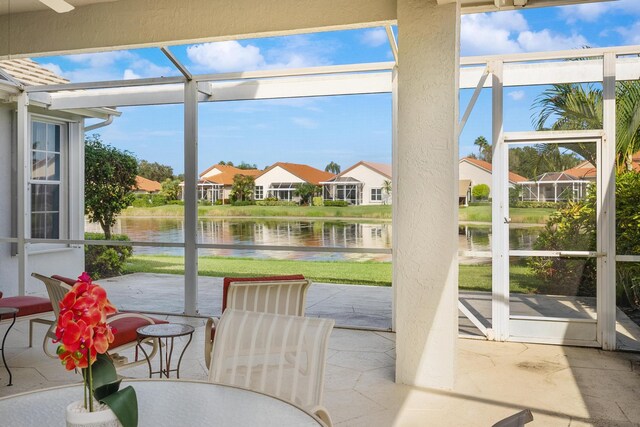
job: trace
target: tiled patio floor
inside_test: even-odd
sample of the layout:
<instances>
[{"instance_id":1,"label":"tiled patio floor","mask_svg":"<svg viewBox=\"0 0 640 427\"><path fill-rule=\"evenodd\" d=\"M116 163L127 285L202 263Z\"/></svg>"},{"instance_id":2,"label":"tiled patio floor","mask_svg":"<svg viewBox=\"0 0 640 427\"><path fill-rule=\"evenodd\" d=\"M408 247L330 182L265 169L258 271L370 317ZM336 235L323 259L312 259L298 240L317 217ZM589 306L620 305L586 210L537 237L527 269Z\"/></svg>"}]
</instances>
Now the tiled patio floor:
<instances>
[{"instance_id":1,"label":"tiled patio floor","mask_svg":"<svg viewBox=\"0 0 640 427\"><path fill-rule=\"evenodd\" d=\"M458 374L455 388L449 392L394 384L395 335L391 333L341 329L334 329L330 341L326 375L324 403L337 426L489 426L498 420L523 408L531 408L535 418L533 426L563 426L594 425L623 426L640 425L640 354L614 353L591 349L511 343L500 343L468 339L459 339L457 359ZM14 374L14 386L5 388L6 373L0 366L0 396L78 381L79 377L64 370L57 361L46 357L39 345L28 349L27 321L18 321L7 340L8 363ZM183 378L206 379L203 352L203 319L172 316L167 318L172 321L192 324L196 329L193 340L185 355L181 372ZM146 366L121 371L124 376L144 377L148 374ZM124 306L126 301L121 301L107 281L102 281L116 304ZM36 325L35 341L40 344L46 327ZM144 308L134 294L129 294L127 305ZM166 298L157 298L154 309L168 309ZM357 305L365 306L367 301L352 301ZM4 333L7 323L0 325L0 333Z\"/></svg>"}]
</instances>

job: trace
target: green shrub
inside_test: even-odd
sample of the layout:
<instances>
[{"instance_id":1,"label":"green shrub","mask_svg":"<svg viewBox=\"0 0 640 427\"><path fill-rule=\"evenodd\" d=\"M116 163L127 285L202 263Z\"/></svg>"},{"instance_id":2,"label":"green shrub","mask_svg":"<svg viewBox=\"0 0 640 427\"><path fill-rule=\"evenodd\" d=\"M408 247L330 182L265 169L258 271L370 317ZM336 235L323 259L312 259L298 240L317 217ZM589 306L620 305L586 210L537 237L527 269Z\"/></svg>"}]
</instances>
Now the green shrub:
<instances>
[{"instance_id":1,"label":"green shrub","mask_svg":"<svg viewBox=\"0 0 640 427\"><path fill-rule=\"evenodd\" d=\"M484 184L478 184L472 188L472 195L474 200L484 200L488 199L490 193L490 189L488 185Z\"/></svg>"},{"instance_id":2,"label":"green shrub","mask_svg":"<svg viewBox=\"0 0 640 427\"><path fill-rule=\"evenodd\" d=\"M319 196L315 196L317 197L313 197L312 204L314 206L323 206L324 204L323 197Z\"/></svg>"},{"instance_id":3,"label":"green shrub","mask_svg":"<svg viewBox=\"0 0 640 427\"><path fill-rule=\"evenodd\" d=\"M167 203L169 205L177 205L184 206L184 201L182 200L168 200Z\"/></svg>"},{"instance_id":4,"label":"green shrub","mask_svg":"<svg viewBox=\"0 0 640 427\"><path fill-rule=\"evenodd\" d=\"M255 204L259 206L298 206L298 203L290 201L282 201L275 199L274 201L272 197L268 199L260 200L255 201Z\"/></svg>"},{"instance_id":5,"label":"green shrub","mask_svg":"<svg viewBox=\"0 0 640 427\"><path fill-rule=\"evenodd\" d=\"M325 200L324 202L324 206L341 207L345 207L349 205L350 204L346 201L340 200Z\"/></svg>"},{"instance_id":6,"label":"green shrub","mask_svg":"<svg viewBox=\"0 0 640 427\"><path fill-rule=\"evenodd\" d=\"M215 205L230 205L231 203L230 199L226 198L228 199L219 199L215 201Z\"/></svg>"},{"instance_id":7,"label":"green shrub","mask_svg":"<svg viewBox=\"0 0 640 427\"><path fill-rule=\"evenodd\" d=\"M252 200L238 200L240 201L236 201L232 202L232 205L235 206L243 206L256 205L256 201Z\"/></svg>"},{"instance_id":8,"label":"green shrub","mask_svg":"<svg viewBox=\"0 0 640 427\"><path fill-rule=\"evenodd\" d=\"M583 250L596 251L596 193L594 185L590 185L587 198L581 201L567 203L551 215L544 230L540 234L534 245L535 250ZM556 258L545 258L535 257L529 260L529 265L538 277L544 280L548 287L542 291L564 295L573 295L596 296L596 259ZM640 200L640 174L633 172L619 174L616 178L616 238L618 254L640 254L640 214L638 210L638 200ZM640 266L636 263L620 263L616 267L618 304L636 307L640 304Z\"/></svg>"},{"instance_id":9,"label":"green shrub","mask_svg":"<svg viewBox=\"0 0 640 427\"><path fill-rule=\"evenodd\" d=\"M88 245L85 245L85 270L90 274L93 279L97 279L116 276L122 274L124 264L128 258L132 255L133 251L132 247L128 246L108 246ZM104 240L104 234L100 233L85 233L85 240ZM111 240L124 241L129 241L128 236L113 234Z\"/></svg>"},{"instance_id":10,"label":"green shrub","mask_svg":"<svg viewBox=\"0 0 640 427\"><path fill-rule=\"evenodd\" d=\"M548 208L559 209L565 207L567 203L561 202L549 202L527 201L516 201L514 202L510 202L510 207L517 208Z\"/></svg>"},{"instance_id":11,"label":"green shrub","mask_svg":"<svg viewBox=\"0 0 640 427\"><path fill-rule=\"evenodd\" d=\"M167 204L167 199L165 196L158 194L136 194L135 198L132 203L132 206L137 207L151 207L162 206Z\"/></svg>"}]
</instances>

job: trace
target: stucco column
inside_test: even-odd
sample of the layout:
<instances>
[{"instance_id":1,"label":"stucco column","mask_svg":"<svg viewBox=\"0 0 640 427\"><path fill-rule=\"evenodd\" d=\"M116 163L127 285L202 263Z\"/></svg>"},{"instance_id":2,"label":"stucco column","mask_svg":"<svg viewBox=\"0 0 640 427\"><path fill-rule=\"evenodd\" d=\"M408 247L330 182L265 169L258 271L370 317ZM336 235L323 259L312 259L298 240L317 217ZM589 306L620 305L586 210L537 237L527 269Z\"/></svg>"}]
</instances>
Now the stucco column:
<instances>
[{"instance_id":1,"label":"stucco column","mask_svg":"<svg viewBox=\"0 0 640 427\"><path fill-rule=\"evenodd\" d=\"M396 382L423 387L452 388L454 381L457 335L457 287L458 271L457 248L457 223L458 145L457 140L459 41L460 12L457 4L436 5L436 0L398 0L399 65L398 78L398 128L396 185L397 203L394 220L397 243L395 249L394 279L396 316Z\"/></svg>"}]
</instances>

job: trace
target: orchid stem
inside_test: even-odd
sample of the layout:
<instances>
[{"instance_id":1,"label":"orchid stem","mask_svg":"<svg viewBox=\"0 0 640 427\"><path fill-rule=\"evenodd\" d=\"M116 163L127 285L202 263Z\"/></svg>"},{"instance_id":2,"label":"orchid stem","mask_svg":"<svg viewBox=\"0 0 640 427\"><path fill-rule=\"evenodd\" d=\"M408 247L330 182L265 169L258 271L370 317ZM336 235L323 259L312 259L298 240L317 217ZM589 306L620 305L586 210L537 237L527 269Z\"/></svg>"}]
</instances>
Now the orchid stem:
<instances>
[{"instance_id":1,"label":"orchid stem","mask_svg":"<svg viewBox=\"0 0 640 427\"><path fill-rule=\"evenodd\" d=\"M90 358L90 347L89 349L88 347L87 352L89 379L89 411L93 413L93 394L92 373L92 366Z\"/></svg>"},{"instance_id":2,"label":"orchid stem","mask_svg":"<svg viewBox=\"0 0 640 427\"><path fill-rule=\"evenodd\" d=\"M84 408L87 409L87 385L86 370L82 369L83 380L84 388L83 386L84 392Z\"/></svg>"}]
</instances>

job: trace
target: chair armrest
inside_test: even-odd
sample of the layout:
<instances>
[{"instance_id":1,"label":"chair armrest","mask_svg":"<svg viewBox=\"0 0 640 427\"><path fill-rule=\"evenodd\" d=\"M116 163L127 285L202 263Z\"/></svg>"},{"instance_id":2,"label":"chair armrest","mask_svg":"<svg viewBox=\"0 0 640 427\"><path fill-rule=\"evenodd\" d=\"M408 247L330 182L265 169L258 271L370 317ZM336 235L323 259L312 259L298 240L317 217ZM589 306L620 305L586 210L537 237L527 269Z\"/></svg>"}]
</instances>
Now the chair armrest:
<instances>
[{"instance_id":1,"label":"chair armrest","mask_svg":"<svg viewBox=\"0 0 640 427\"><path fill-rule=\"evenodd\" d=\"M204 338L204 342L205 362L208 369L211 363L211 355L213 344L212 334L215 330L219 322L219 318L212 317L207 319L204 331L205 335Z\"/></svg>"},{"instance_id":2,"label":"chair armrest","mask_svg":"<svg viewBox=\"0 0 640 427\"><path fill-rule=\"evenodd\" d=\"M317 405L310 408L307 408L307 410L315 415L328 427L332 427L332 421L330 416L328 412L324 406L320 405Z\"/></svg>"},{"instance_id":3,"label":"chair armrest","mask_svg":"<svg viewBox=\"0 0 640 427\"><path fill-rule=\"evenodd\" d=\"M139 313L123 312L119 312L109 317L108 316L106 323L108 324L114 321L119 320L126 318L140 318L146 320L151 324L155 324L155 320L148 316Z\"/></svg>"}]
</instances>

